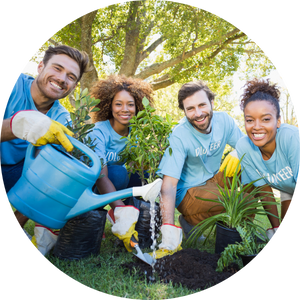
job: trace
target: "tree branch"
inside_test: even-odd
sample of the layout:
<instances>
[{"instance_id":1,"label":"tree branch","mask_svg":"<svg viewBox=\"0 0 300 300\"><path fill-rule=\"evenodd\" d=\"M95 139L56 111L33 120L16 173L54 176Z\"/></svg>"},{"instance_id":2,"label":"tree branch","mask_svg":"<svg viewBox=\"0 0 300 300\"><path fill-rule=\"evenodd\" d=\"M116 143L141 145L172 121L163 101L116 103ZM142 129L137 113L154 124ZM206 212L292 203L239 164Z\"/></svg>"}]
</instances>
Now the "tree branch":
<instances>
[{"instance_id":1,"label":"tree branch","mask_svg":"<svg viewBox=\"0 0 300 300\"><path fill-rule=\"evenodd\" d=\"M165 41L165 39L162 35L161 37L151 44L148 48L144 50L140 56L138 62L137 60L138 65L154 51L159 45Z\"/></svg>"},{"instance_id":2,"label":"tree branch","mask_svg":"<svg viewBox=\"0 0 300 300\"><path fill-rule=\"evenodd\" d=\"M57 42L51 38L47 40L54 45L56 47L62 44L58 42Z\"/></svg>"},{"instance_id":3,"label":"tree branch","mask_svg":"<svg viewBox=\"0 0 300 300\"><path fill-rule=\"evenodd\" d=\"M253 50L255 49L250 50L244 49L243 52L247 54L264 53L263 52L262 50ZM223 48L226 50L234 51L237 49L233 48L225 47L227 48Z\"/></svg>"},{"instance_id":4,"label":"tree branch","mask_svg":"<svg viewBox=\"0 0 300 300\"><path fill-rule=\"evenodd\" d=\"M180 71L180 75L183 75L190 72L195 70L197 68L210 64L211 59L212 59L218 55L222 50L226 49L226 45L229 44L234 37L231 38L224 42L224 44L213 52L210 56L204 59L205 63L202 63L196 64L188 68L181 72ZM169 74L165 74L161 78L160 77L161 81L157 81L160 79L157 79L154 81L152 83L153 90L157 90L163 88L165 88L175 83L176 82Z\"/></svg>"},{"instance_id":5,"label":"tree branch","mask_svg":"<svg viewBox=\"0 0 300 300\"><path fill-rule=\"evenodd\" d=\"M220 44L220 42L226 38L231 38L230 41L245 36L245 33L236 34L240 32L240 30L236 28L235 29L231 31L224 35L220 38L209 42L185 53L184 59L183 57L182 59L182 54L176 57L162 63L156 63L146 68L138 74L137 74L132 77L144 79L161 72L166 69L175 65L211 47Z\"/></svg>"},{"instance_id":6,"label":"tree branch","mask_svg":"<svg viewBox=\"0 0 300 300\"><path fill-rule=\"evenodd\" d=\"M118 30L122 29L120 28L125 28L125 25L123 24L119 25L118 25L116 29L112 30L112 34L109 36L102 37L92 43L92 45L94 45L99 42L105 42L110 40L114 38Z\"/></svg>"}]
</instances>

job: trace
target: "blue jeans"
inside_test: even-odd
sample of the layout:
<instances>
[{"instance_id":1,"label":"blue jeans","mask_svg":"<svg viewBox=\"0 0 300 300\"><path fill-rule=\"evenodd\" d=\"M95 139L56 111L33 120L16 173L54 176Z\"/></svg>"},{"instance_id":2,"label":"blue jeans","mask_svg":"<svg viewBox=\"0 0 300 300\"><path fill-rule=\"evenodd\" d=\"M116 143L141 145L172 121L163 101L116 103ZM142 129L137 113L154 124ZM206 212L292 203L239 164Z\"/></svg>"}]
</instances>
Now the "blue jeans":
<instances>
[{"instance_id":1,"label":"blue jeans","mask_svg":"<svg viewBox=\"0 0 300 300\"><path fill-rule=\"evenodd\" d=\"M126 168L120 165L110 165L112 166L108 166L108 177L113 184L115 186L116 190L120 190L136 186L141 186L142 184L140 177L137 173L134 174L130 174L130 179ZM126 206L131 198L128 198L124 201L123 201ZM98 193L97 189L94 189L94 192ZM145 173L145 177L149 174Z\"/></svg>"},{"instance_id":2,"label":"blue jeans","mask_svg":"<svg viewBox=\"0 0 300 300\"><path fill-rule=\"evenodd\" d=\"M6 192L7 193L16 183L19 179L21 177L24 163L24 160L23 160L18 163L14 165L1 165L3 180Z\"/></svg>"}]
</instances>

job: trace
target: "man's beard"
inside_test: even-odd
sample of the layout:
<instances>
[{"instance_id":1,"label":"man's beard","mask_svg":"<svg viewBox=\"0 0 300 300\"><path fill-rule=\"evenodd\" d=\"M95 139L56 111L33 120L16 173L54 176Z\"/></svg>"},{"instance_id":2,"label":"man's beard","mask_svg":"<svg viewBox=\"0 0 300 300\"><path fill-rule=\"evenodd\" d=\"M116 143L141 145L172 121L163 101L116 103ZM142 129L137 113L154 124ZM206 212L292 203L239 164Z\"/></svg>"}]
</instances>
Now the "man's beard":
<instances>
[{"instance_id":1,"label":"man's beard","mask_svg":"<svg viewBox=\"0 0 300 300\"><path fill-rule=\"evenodd\" d=\"M199 118L195 118L191 119L187 117L187 119L194 128L200 132L204 134L207 134L211 132L211 122L213 115L213 111L211 110L209 114L201 115ZM195 120L196 119L200 119L202 118L205 117L207 118L206 123L202 125L198 125L194 122Z\"/></svg>"},{"instance_id":2,"label":"man's beard","mask_svg":"<svg viewBox=\"0 0 300 300\"><path fill-rule=\"evenodd\" d=\"M70 93L66 92L62 93L63 94L58 95L54 93L54 94L48 92L46 87L49 79L41 75L43 74L39 74L36 78L36 84L39 90L43 96L54 101L55 100L64 98ZM56 84L58 84L57 81L53 80Z\"/></svg>"}]
</instances>

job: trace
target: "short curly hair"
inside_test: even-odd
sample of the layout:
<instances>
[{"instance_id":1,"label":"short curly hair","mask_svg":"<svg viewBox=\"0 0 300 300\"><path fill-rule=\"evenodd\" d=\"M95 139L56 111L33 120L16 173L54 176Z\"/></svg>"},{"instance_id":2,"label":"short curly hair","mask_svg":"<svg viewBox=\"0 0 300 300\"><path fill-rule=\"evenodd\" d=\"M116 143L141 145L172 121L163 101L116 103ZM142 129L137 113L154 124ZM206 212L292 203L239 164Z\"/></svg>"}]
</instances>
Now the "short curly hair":
<instances>
[{"instance_id":1,"label":"short curly hair","mask_svg":"<svg viewBox=\"0 0 300 300\"><path fill-rule=\"evenodd\" d=\"M112 111L112 102L115 95L119 92L123 90L127 91L130 95L134 98L136 107L136 114L140 111L144 109L144 107L141 100L145 97L148 99L151 106L153 105L153 90L151 84L143 80L136 78L127 77L123 75L111 75L104 79L101 79L95 83L92 87L90 91L91 96L97 99L100 99L100 103L96 106L101 110L91 113L92 120L94 123L100 121L104 121L113 118Z\"/></svg>"},{"instance_id":2,"label":"short curly hair","mask_svg":"<svg viewBox=\"0 0 300 300\"><path fill-rule=\"evenodd\" d=\"M254 101L262 101L262 100L270 102L271 104L275 106L277 114L276 113L277 120L280 116L280 108L279 104L280 98L280 91L276 84L270 84L269 79L263 80L265 79L259 79L255 78L246 82L245 86L244 84L245 89L241 97L240 106L240 108L244 111L248 103Z\"/></svg>"}]
</instances>

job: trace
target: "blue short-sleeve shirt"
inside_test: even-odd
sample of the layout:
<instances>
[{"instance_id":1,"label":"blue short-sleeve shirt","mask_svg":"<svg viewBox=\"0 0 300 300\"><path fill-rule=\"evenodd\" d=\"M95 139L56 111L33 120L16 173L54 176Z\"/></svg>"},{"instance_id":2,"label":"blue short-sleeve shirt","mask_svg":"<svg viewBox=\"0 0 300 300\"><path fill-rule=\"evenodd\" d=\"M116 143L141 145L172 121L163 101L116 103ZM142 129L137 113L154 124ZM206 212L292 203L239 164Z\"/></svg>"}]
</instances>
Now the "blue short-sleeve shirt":
<instances>
[{"instance_id":1,"label":"blue short-sleeve shirt","mask_svg":"<svg viewBox=\"0 0 300 300\"><path fill-rule=\"evenodd\" d=\"M299 129L294 126L286 124L282 124L277 130L276 137L276 147L272 157L268 160L264 160L258 147L252 142L248 136L246 136L239 140L236 147L237 152L240 159L244 155L241 165L242 170L242 183L246 184L258 179L254 184L256 186L268 185L274 188L287 193L293 194L297 180L299 169L300 148L299 139Z\"/></svg>"},{"instance_id":2,"label":"blue short-sleeve shirt","mask_svg":"<svg viewBox=\"0 0 300 300\"><path fill-rule=\"evenodd\" d=\"M8 101L6 109L4 115L4 119L10 118L17 112L21 110L37 110L31 95L30 91L32 83L34 79L33 77L23 74L21 74L18 79L13 89ZM27 141L20 139L12 139L14 140L3 142L1 144L1 164L6 165L12 165L16 164L25 158L26 150L29 144ZM69 120L70 122L70 115L68 111L56 100L46 115L52 119L66 126Z\"/></svg>"},{"instance_id":3,"label":"blue short-sleeve shirt","mask_svg":"<svg viewBox=\"0 0 300 300\"><path fill-rule=\"evenodd\" d=\"M123 161L121 161L119 154L124 150L126 145L125 143L126 139L120 139L123 137L117 133L112 127L109 120L104 121L100 121L96 123L92 131L89 135L93 142L96 146L94 150L99 157L103 159L103 163L109 166L112 165L123 165L126 163Z\"/></svg>"},{"instance_id":4,"label":"blue short-sleeve shirt","mask_svg":"<svg viewBox=\"0 0 300 300\"><path fill-rule=\"evenodd\" d=\"M194 128L185 117L174 128L172 133L169 138L172 154L170 155L168 149L166 150L159 166L158 175L166 175L178 179L176 198L176 208L180 204L188 189L197 186L205 185L207 180L213 177L219 170L221 160L226 144L228 144L234 148L238 140L244 135L230 116L224 112L214 112L212 119L212 131L208 134L203 134Z\"/></svg>"}]
</instances>

